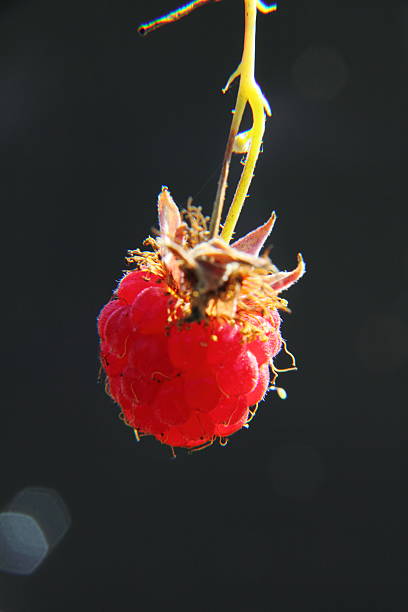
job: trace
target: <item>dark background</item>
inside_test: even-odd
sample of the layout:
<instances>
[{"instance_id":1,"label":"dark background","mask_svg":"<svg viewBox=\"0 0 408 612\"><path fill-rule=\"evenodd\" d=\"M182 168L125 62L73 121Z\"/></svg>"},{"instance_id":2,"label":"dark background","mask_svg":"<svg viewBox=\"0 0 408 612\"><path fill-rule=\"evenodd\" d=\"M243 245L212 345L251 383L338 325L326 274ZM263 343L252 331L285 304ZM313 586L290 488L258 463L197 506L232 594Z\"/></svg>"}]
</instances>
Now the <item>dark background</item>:
<instances>
[{"instance_id":1,"label":"dark background","mask_svg":"<svg viewBox=\"0 0 408 612\"><path fill-rule=\"evenodd\" d=\"M201 9L185 20L141 39L135 27L177 7L177 0L16 0L3 4L0 15L0 102L3 271L1 467L0 511L26 485L54 488L69 507L72 523L63 541L30 577L0 573L0 608L1 612L182 610L315 611L347 610L406 611L407 428L406 369L408 358L408 280L406 135L408 104L408 3L403 1L281 0L277 13L258 17L257 77L273 109L255 179L238 229L239 235L264 221L274 208L279 217L271 242L273 262L283 270L293 267L299 250L308 264L307 274L287 295L294 314L284 317L283 333L298 360L299 371L279 378L289 395L285 403L271 393L249 428L233 436L229 445L171 459L168 450L151 438L137 444L131 431L120 422L117 409L97 381L98 368L95 318L121 276L127 248L137 248L156 223L156 196L164 183L181 206L191 194L209 214L237 88L223 97L220 90L240 60L243 18L242 2L230 0Z\"/></svg>"}]
</instances>

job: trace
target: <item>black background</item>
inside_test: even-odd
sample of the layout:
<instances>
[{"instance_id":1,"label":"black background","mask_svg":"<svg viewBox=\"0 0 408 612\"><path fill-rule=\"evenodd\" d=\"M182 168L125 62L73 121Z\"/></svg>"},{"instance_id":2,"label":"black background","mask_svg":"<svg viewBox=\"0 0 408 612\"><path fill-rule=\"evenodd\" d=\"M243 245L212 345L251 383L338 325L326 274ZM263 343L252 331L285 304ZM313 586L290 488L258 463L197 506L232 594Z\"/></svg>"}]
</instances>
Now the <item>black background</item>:
<instances>
[{"instance_id":1,"label":"black background","mask_svg":"<svg viewBox=\"0 0 408 612\"><path fill-rule=\"evenodd\" d=\"M406 611L407 426L406 373L408 354L408 279L406 134L408 101L408 3L401 1L281 0L277 13L258 17L257 77L275 113L267 124L263 151L237 233L241 234L264 221L274 208L279 218L271 240L273 262L282 269L294 267L297 250L302 252L308 267L306 276L287 293L294 314L284 317L283 333L298 359L299 371L279 378L289 395L285 403L271 393L249 428L233 436L229 445L171 459L166 447L146 438L138 445L99 383L95 318L121 276L127 248L137 248L156 223L156 196L164 183L181 206L190 195L210 213L236 89L223 96L220 90L240 60L243 18L242 2L230 0L201 9L185 20L141 39L135 27L177 7L172 0L42 0L6 2L0 13L2 227L3 261L1 472L0 504L4 507L21 487L36 485L56 489L69 508L73 523L63 542L31 577L0 574L1 612L177 610L319 611L328 610Z\"/></svg>"}]
</instances>

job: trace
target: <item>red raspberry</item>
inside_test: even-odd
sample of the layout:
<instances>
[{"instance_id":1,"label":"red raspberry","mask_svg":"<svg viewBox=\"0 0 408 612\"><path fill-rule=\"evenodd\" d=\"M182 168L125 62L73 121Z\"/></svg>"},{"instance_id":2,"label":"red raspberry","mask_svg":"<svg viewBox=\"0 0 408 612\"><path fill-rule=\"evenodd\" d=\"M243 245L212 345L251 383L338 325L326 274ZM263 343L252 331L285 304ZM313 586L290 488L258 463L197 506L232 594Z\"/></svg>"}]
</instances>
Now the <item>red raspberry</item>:
<instances>
[{"instance_id":1,"label":"red raspberry","mask_svg":"<svg viewBox=\"0 0 408 612\"><path fill-rule=\"evenodd\" d=\"M175 310L175 299L163 278L141 271L135 271L123 277L116 293L118 299L111 300L102 310L98 319L98 329L101 339L101 359L111 395L121 407L127 423L141 434L149 434L169 445L190 448L212 441L216 436L225 437L241 429L248 419L249 408L264 398L269 382L268 360L275 354L280 342L279 327L279 315L273 310L267 319L258 315L253 319L262 336L247 341L240 325L213 318L202 322L169 321Z\"/></svg>"},{"instance_id":2,"label":"red raspberry","mask_svg":"<svg viewBox=\"0 0 408 612\"><path fill-rule=\"evenodd\" d=\"M106 375L106 389L121 408L124 420L141 435L151 435L163 443L175 447L194 448L231 435L247 424L251 406L257 405L264 397L269 387L269 368L273 368L272 360L281 348L280 317L277 308L286 309L286 302L277 295L295 282L304 273L304 263L299 254L297 268L290 272L280 272L266 256L258 257L259 253L272 228L275 217L232 245L228 245L218 236L208 239L209 231L201 210L190 205L183 220L167 189L163 188L158 201L160 230L159 238L146 240L154 251L131 251L128 260L139 268L122 277L113 298L102 310L98 318L101 363Z\"/></svg>"}]
</instances>

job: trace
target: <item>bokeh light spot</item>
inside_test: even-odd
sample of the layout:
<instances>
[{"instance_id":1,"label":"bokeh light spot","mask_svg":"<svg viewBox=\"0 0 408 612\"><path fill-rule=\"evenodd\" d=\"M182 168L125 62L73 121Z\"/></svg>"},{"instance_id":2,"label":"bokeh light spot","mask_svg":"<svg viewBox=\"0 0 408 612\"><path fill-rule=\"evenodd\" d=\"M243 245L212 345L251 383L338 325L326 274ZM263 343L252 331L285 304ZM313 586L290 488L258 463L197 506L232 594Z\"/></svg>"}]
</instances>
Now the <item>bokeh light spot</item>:
<instances>
[{"instance_id":1,"label":"bokeh light spot","mask_svg":"<svg viewBox=\"0 0 408 612\"><path fill-rule=\"evenodd\" d=\"M8 505L5 512L0 513L0 571L16 574L28 575L34 572L63 537L67 531L71 522L68 510L58 493L51 489L36 487L29 487L20 491Z\"/></svg>"},{"instance_id":2,"label":"bokeh light spot","mask_svg":"<svg viewBox=\"0 0 408 612\"><path fill-rule=\"evenodd\" d=\"M8 505L7 510L26 514L33 517L37 522L45 535L48 545L50 549L54 548L63 537L69 528L71 521L68 510L64 502L58 493L52 489L40 487L27 487L19 492Z\"/></svg>"},{"instance_id":3,"label":"bokeh light spot","mask_svg":"<svg viewBox=\"0 0 408 612\"><path fill-rule=\"evenodd\" d=\"M12 512L5 512L0 514L0 570L10 573L24 575L29 575L39 566L46 556L48 552L48 547L46 539L41 529L36 521L30 516L24 514Z\"/></svg>"}]
</instances>

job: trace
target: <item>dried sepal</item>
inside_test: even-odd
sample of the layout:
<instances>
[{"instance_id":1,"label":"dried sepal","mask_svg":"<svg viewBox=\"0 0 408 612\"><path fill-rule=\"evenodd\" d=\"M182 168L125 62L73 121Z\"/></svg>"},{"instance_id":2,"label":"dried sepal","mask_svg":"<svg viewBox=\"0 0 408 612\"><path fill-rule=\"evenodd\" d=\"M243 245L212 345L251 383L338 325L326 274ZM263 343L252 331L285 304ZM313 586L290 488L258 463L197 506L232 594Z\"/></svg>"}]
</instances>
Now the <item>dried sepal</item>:
<instances>
[{"instance_id":1,"label":"dried sepal","mask_svg":"<svg viewBox=\"0 0 408 612\"><path fill-rule=\"evenodd\" d=\"M289 272L277 272L272 274L268 277L267 282L273 291L279 293L287 289L291 286L301 278L305 272L305 264L303 260L302 256L299 252L297 256L298 263L296 267L293 271Z\"/></svg>"},{"instance_id":2,"label":"dried sepal","mask_svg":"<svg viewBox=\"0 0 408 612\"><path fill-rule=\"evenodd\" d=\"M208 239L207 218L203 216L201 209L189 203L186 210L180 213L167 188L163 188L158 200L159 220L159 234L157 238L150 237L145 243L153 247L153 252L132 251L128 261L165 279L179 310L187 321L198 321L214 317L222 317L241 324L247 336L251 334L252 325L248 325L247 312L254 312L263 316L273 309L287 310L287 303L278 295L301 277L304 272L303 261L299 255L297 268L290 272L280 272L266 254L259 255L272 230L276 217L274 212L267 222L229 246L221 237Z\"/></svg>"},{"instance_id":3,"label":"dried sepal","mask_svg":"<svg viewBox=\"0 0 408 612\"><path fill-rule=\"evenodd\" d=\"M164 185L158 199L158 212L160 236L165 239L167 238L182 245L185 231L185 226L182 222L179 210L168 190ZM164 265L173 278L174 282L178 285L180 282L180 270L174 257L170 250L166 249L164 242L159 243L161 257Z\"/></svg>"},{"instance_id":4,"label":"dried sepal","mask_svg":"<svg viewBox=\"0 0 408 612\"><path fill-rule=\"evenodd\" d=\"M271 232L274 226L276 219L276 215L274 211L266 223L255 229L236 241L232 245L233 247L252 255L257 256L260 252Z\"/></svg>"}]
</instances>

